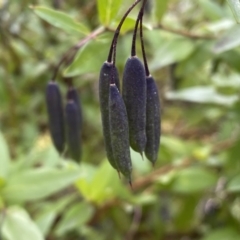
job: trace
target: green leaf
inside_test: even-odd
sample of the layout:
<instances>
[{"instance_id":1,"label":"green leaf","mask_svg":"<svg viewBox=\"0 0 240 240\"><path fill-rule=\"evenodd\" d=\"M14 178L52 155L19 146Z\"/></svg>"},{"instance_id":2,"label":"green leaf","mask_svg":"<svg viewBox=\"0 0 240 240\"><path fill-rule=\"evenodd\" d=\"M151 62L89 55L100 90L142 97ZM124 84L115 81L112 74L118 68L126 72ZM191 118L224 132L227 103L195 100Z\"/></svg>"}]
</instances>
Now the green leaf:
<instances>
[{"instance_id":1,"label":"green leaf","mask_svg":"<svg viewBox=\"0 0 240 240\"><path fill-rule=\"evenodd\" d=\"M77 76L78 75L91 72L92 73L99 72L100 69L104 61L106 60L110 42L108 36L107 38L99 40L100 39L90 41L84 46L79 51L71 65L65 70L64 75L64 76L69 77ZM84 79L81 81L84 82Z\"/></svg>"},{"instance_id":2,"label":"green leaf","mask_svg":"<svg viewBox=\"0 0 240 240\"><path fill-rule=\"evenodd\" d=\"M217 180L217 178L213 171L211 172L203 168L197 167L193 167L179 171L174 180L172 188L174 191L184 193L195 193L204 191L214 186Z\"/></svg>"},{"instance_id":3,"label":"green leaf","mask_svg":"<svg viewBox=\"0 0 240 240\"><path fill-rule=\"evenodd\" d=\"M239 74L233 73L231 74L226 74L228 75L220 74L216 74L212 77L212 81L214 84L218 92L222 94L227 96L227 95L231 96L230 95L238 94L239 92L240 82L240 78ZM227 78L227 82L226 80Z\"/></svg>"},{"instance_id":4,"label":"green leaf","mask_svg":"<svg viewBox=\"0 0 240 240\"><path fill-rule=\"evenodd\" d=\"M229 182L227 186L227 190L230 192L240 192L240 176L238 173L238 175L232 178Z\"/></svg>"},{"instance_id":5,"label":"green leaf","mask_svg":"<svg viewBox=\"0 0 240 240\"><path fill-rule=\"evenodd\" d=\"M103 25L108 26L110 25L111 21L113 21L117 14L122 4L122 0L98 0L97 3L98 7L98 11L99 19L100 21Z\"/></svg>"},{"instance_id":6,"label":"green leaf","mask_svg":"<svg viewBox=\"0 0 240 240\"><path fill-rule=\"evenodd\" d=\"M0 167L0 186L1 184L1 178L5 179L8 173L10 161L10 159L8 147L3 135L2 134L0 131Z\"/></svg>"},{"instance_id":7,"label":"green leaf","mask_svg":"<svg viewBox=\"0 0 240 240\"><path fill-rule=\"evenodd\" d=\"M238 23L240 23L240 1L238 0L227 0L232 11L235 18Z\"/></svg>"},{"instance_id":8,"label":"green leaf","mask_svg":"<svg viewBox=\"0 0 240 240\"><path fill-rule=\"evenodd\" d=\"M180 62L177 69L177 73L185 76L189 76L190 75L199 73L200 68L205 65L207 61L214 55L211 51L211 50L213 46L213 42L211 41L204 41L200 43L197 43L195 48L193 52L184 60Z\"/></svg>"},{"instance_id":9,"label":"green leaf","mask_svg":"<svg viewBox=\"0 0 240 240\"><path fill-rule=\"evenodd\" d=\"M76 194L71 194L58 199L53 202L45 202L41 203L38 207L37 213L35 213L35 222L45 237L49 234L56 219L63 212L65 212L66 207L72 202L76 200Z\"/></svg>"},{"instance_id":10,"label":"green leaf","mask_svg":"<svg viewBox=\"0 0 240 240\"><path fill-rule=\"evenodd\" d=\"M194 145L190 144L186 141L184 141L181 139L176 137L170 136L162 136L161 139L161 145L167 148L167 149L171 154L173 158L174 154L176 156L179 158L185 157L192 153L193 149L194 149Z\"/></svg>"},{"instance_id":11,"label":"green leaf","mask_svg":"<svg viewBox=\"0 0 240 240\"><path fill-rule=\"evenodd\" d=\"M3 224L2 229L2 233L5 239L10 240L25 240L29 239L40 240L44 240L44 238L42 234L36 225L31 219L27 212L23 209L16 207L11 207L7 209L5 218Z\"/></svg>"},{"instance_id":12,"label":"green leaf","mask_svg":"<svg viewBox=\"0 0 240 240\"><path fill-rule=\"evenodd\" d=\"M200 6L204 12L206 16L212 20L217 20L226 17L226 15L221 6L215 2L210 0L198 0Z\"/></svg>"},{"instance_id":13,"label":"green leaf","mask_svg":"<svg viewBox=\"0 0 240 240\"><path fill-rule=\"evenodd\" d=\"M29 170L22 172L16 173L7 180L6 186L2 190L2 194L4 199L11 202L26 201L35 200L45 198L61 190L75 182L81 175L79 168L75 168L65 167L66 168L59 169L41 168L37 169Z\"/></svg>"},{"instance_id":14,"label":"green leaf","mask_svg":"<svg viewBox=\"0 0 240 240\"><path fill-rule=\"evenodd\" d=\"M116 170L113 169L107 161L104 161L97 169L91 179L82 178L77 181L76 185L79 190L84 197L90 201L94 202L98 204L101 204L115 197L125 198L131 196L129 192L126 187L124 187L119 178Z\"/></svg>"},{"instance_id":15,"label":"green leaf","mask_svg":"<svg viewBox=\"0 0 240 240\"><path fill-rule=\"evenodd\" d=\"M183 232L188 232L194 227L196 216L196 207L199 202L199 197L196 195L191 195L187 196L184 196L184 201L181 202L181 205L178 205L178 208L175 214L176 214L175 219L175 224L177 230Z\"/></svg>"},{"instance_id":16,"label":"green leaf","mask_svg":"<svg viewBox=\"0 0 240 240\"><path fill-rule=\"evenodd\" d=\"M238 99L237 95L226 96L221 94L218 94L215 88L210 86L208 87L191 87L183 90L167 92L166 97L171 100L179 100L192 102L203 103L213 103L226 106L231 106L235 103L236 103Z\"/></svg>"},{"instance_id":17,"label":"green leaf","mask_svg":"<svg viewBox=\"0 0 240 240\"><path fill-rule=\"evenodd\" d=\"M145 35L149 37L149 41L151 41L151 44L153 52L155 53L153 59L150 64L150 69L155 70L156 70L163 67L173 63L181 61L185 59L193 52L194 48L194 43L190 40L186 38L180 37L174 34L163 32L165 31L146 31Z\"/></svg>"},{"instance_id":18,"label":"green leaf","mask_svg":"<svg viewBox=\"0 0 240 240\"><path fill-rule=\"evenodd\" d=\"M72 18L68 16L68 15L64 13L59 11L53 10L52 9L40 6L32 6L33 9L36 14L41 18L46 21L50 24L58 28L62 29L67 32L74 33L74 32L80 34L87 35L89 32L88 28L84 25L83 24L76 21Z\"/></svg>"},{"instance_id":19,"label":"green leaf","mask_svg":"<svg viewBox=\"0 0 240 240\"><path fill-rule=\"evenodd\" d=\"M218 39L213 48L213 52L216 53L221 53L228 50L232 49L239 46L240 44L240 37L239 39L240 31L240 27L239 25L235 25L235 26L231 28L227 31L224 33L222 37Z\"/></svg>"},{"instance_id":20,"label":"green leaf","mask_svg":"<svg viewBox=\"0 0 240 240\"><path fill-rule=\"evenodd\" d=\"M13 174L18 174L18 172L23 171L27 171L25 170L30 169L35 166L40 164L41 166L52 167L59 165L59 163L64 161L59 154L52 144L43 149L39 149L36 145L26 155L26 153L19 156L17 161L15 161L11 164L10 173Z\"/></svg>"},{"instance_id":21,"label":"green leaf","mask_svg":"<svg viewBox=\"0 0 240 240\"><path fill-rule=\"evenodd\" d=\"M44 213L41 217L41 218L39 217L36 221L36 223L39 228L42 232L45 237L46 237L55 221L57 217L57 213L54 211L49 210L49 212L48 213Z\"/></svg>"},{"instance_id":22,"label":"green leaf","mask_svg":"<svg viewBox=\"0 0 240 240\"><path fill-rule=\"evenodd\" d=\"M226 63L232 68L236 70L238 71L236 72L240 72L240 64L239 66L240 58L240 53L239 55L238 51L234 50L230 50L230 51L223 52L222 54L218 55L219 58Z\"/></svg>"},{"instance_id":23,"label":"green leaf","mask_svg":"<svg viewBox=\"0 0 240 240\"><path fill-rule=\"evenodd\" d=\"M223 228L221 228L207 232L206 236L201 239L202 240L233 240L240 239L240 233L233 228L227 227Z\"/></svg>"},{"instance_id":24,"label":"green leaf","mask_svg":"<svg viewBox=\"0 0 240 240\"><path fill-rule=\"evenodd\" d=\"M154 13L155 17L158 23L161 23L162 18L166 11L168 7L169 1L170 0L157 0L156 2L155 0Z\"/></svg>"},{"instance_id":25,"label":"green leaf","mask_svg":"<svg viewBox=\"0 0 240 240\"><path fill-rule=\"evenodd\" d=\"M87 223L91 218L94 212L94 209L89 203L85 202L81 202L70 207L65 213L62 219L59 223L56 230L56 233L59 237L65 234L69 231L78 229L83 225Z\"/></svg>"},{"instance_id":26,"label":"green leaf","mask_svg":"<svg viewBox=\"0 0 240 240\"><path fill-rule=\"evenodd\" d=\"M83 225L85 226L82 226L80 230L83 237L82 236L83 240L85 237L85 239L94 240L94 239L101 240L106 240L108 238L109 234L105 231L100 231L96 228L94 228L89 226ZM117 238L114 236L113 240L118 240L121 238Z\"/></svg>"}]
</instances>

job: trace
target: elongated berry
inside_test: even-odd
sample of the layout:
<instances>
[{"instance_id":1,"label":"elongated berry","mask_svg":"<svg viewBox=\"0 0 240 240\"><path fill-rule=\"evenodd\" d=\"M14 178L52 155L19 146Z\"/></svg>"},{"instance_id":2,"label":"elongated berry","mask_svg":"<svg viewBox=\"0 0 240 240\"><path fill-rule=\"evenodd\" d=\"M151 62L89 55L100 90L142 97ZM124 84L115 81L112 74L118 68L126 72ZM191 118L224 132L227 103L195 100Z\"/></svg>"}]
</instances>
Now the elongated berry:
<instances>
[{"instance_id":1,"label":"elongated berry","mask_svg":"<svg viewBox=\"0 0 240 240\"><path fill-rule=\"evenodd\" d=\"M146 125L146 79L144 67L139 58L135 56L129 58L126 63L124 70L123 77L123 98L126 106L129 124L129 130L130 146L136 151L140 153L144 151L146 143L146 131L145 133Z\"/></svg>"},{"instance_id":2,"label":"elongated berry","mask_svg":"<svg viewBox=\"0 0 240 240\"><path fill-rule=\"evenodd\" d=\"M65 110L66 120L66 127L67 143L68 151L70 158L71 158L77 162L79 162L81 157L81 116L82 118L81 113L78 105L73 98L71 90L69 90L67 97L67 102Z\"/></svg>"},{"instance_id":3,"label":"elongated berry","mask_svg":"<svg viewBox=\"0 0 240 240\"><path fill-rule=\"evenodd\" d=\"M152 76L150 76L146 78L147 86L147 96L146 117L146 131L147 141L145 149L145 154L148 159L154 164L155 163L157 159L160 141L160 133L161 129L160 120L160 103L158 91L156 84Z\"/></svg>"},{"instance_id":4,"label":"elongated berry","mask_svg":"<svg viewBox=\"0 0 240 240\"><path fill-rule=\"evenodd\" d=\"M53 81L50 81L47 86L46 93L46 102L48 115L49 123L49 127L52 140L55 147L60 154L63 153L65 145L64 123L63 109L61 96L59 88L57 83Z\"/></svg>"},{"instance_id":5,"label":"elongated berry","mask_svg":"<svg viewBox=\"0 0 240 240\"><path fill-rule=\"evenodd\" d=\"M124 102L120 94L116 85L114 84L110 84L109 93L109 120L111 137L111 141L112 149L114 157L118 170L131 181L131 175L132 167L130 155L129 136L129 132L127 114Z\"/></svg>"},{"instance_id":6,"label":"elongated berry","mask_svg":"<svg viewBox=\"0 0 240 240\"><path fill-rule=\"evenodd\" d=\"M78 92L77 92L76 88L72 87L71 86L68 90L67 95L67 99L69 99L73 100L76 104L77 105L80 117L79 118L80 121L79 124L82 129L82 124L83 120L82 117L83 119L82 108L81 103Z\"/></svg>"},{"instance_id":7,"label":"elongated berry","mask_svg":"<svg viewBox=\"0 0 240 240\"><path fill-rule=\"evenodd\" d=\"M111 143L111 138L109 120L109 86L112 78L116 84L118 88L120 87L119 82L118 72L116 68L113 64L108 62L104 62L100 72L99 83L99 96L101 115L102 121L102 125L106 154L109 161L113 168L117 169L116 163L114 159Z\"/></svg>"}]
</instances>

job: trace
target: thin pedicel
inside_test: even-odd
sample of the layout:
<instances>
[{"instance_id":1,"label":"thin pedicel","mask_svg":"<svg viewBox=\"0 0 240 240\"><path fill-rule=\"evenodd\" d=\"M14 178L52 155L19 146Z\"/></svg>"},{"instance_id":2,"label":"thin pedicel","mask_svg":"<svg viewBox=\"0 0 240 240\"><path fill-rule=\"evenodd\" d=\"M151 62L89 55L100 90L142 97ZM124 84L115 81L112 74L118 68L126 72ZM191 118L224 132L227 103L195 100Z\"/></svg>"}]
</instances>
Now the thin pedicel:
<instances>
[{"instance_id":1,"label":"thin pedicel","mask_svg":"<svg viewBox=\"0 0 240 240\"><path fill-rule=\"evenodd\" d=\"M143 33L143 21L144 9L144 5L142 8L142 11L140 11L139 22L140 20L140 37L141 43L142 53L143 59L146 75L147 76L151 75L150 74L147 61L145 50L144 44ZM146 1L145 2L146 4Z\"/></svg>"},{"instance_id":2,"label":"thin pedicel","mask_svg":"<svg viewBox=\"0 0 240 240\"><path fill-rule=\"evenodd\" d=\"M116 49L118 37L122 26L125 20L128 15L132 10L141 0L136 0L133 4L126 12L120 22L116 30L115 31L115 32L111 45L109 53L107 60L109 63L113 61L113 65L115 65L116 55Z\"/></svg>"},{"instance_id":3,"label":"thin pedicel","mask_svg":"<svg viewBox=\"0 0 240 240\"><path fill-rule=\"evenodd\" d=\"M135 25L133 36L132 43L131 55L132 57L136 55L136 39L138 27L139 22L142 17L143 17L145 4L146 4L147 0L144 0L141 8L137 17L137 19Z\"/></svg>"}]
</instances>

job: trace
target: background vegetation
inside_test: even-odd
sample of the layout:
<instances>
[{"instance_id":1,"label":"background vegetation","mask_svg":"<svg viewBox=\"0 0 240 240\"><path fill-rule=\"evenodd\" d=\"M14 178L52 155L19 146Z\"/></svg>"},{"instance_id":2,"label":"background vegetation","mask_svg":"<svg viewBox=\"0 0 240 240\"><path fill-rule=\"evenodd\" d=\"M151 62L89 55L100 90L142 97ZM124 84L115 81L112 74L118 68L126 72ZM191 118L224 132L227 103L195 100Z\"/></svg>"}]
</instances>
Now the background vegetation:
<instances>
[{"instance_id":1,"label":"background vegetation","mask_svg":"<svg viewBox=\"0 0 240 240\"><path fill-rule=\"evenodd\" d=\"M100 67L106 59L115 27L132 1L126 0L70 1L56 0L0 0L0 128L0 231L2 240L44 240L107 239L111 240L126 239L151 240L160 239L175 240L179 239L232 240L240 239L240 126L240 103L239 99L240 77L240 26L238 25L240 12L238 0L160 0L150 1L145 17L145 39L150 69L157 82L161 94L162 122L161 148L155 168L132 150L133 172L133 189L131 190L124 179L119 180L118 176L106 160L103 143L98 98L98 76ZM52 76L54 68L66 51L86 37L90 37L78 53L72 64L61 69L58 78L63 95L66 91L64 77L74 77L74 82L80 93L84 112L83 147L84 155L80 164L59 157L52 145L48 132L45 99L45 86ZM131 37L137 10L131 13L124 25L117 49L117 65L121 74L126 60L130 53ZM139 54L141 58L140 47L138 43Z\"/></svg>"}]
</instances>

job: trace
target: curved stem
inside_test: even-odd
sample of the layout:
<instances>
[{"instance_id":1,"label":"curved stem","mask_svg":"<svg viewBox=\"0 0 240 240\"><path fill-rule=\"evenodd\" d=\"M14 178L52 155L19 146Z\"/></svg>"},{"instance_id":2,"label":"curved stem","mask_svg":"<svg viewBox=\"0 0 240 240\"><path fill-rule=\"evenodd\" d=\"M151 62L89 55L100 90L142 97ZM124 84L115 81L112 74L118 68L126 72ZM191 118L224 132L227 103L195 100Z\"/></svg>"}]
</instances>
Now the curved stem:
<instances>
[{"instance_id":1,"label":"curved stem","mask_svg":"<svg viewBox=\"0 0 240 240\"><path fill-rule=\"evenodd\" d=\"M116 49L118 37L122 26L126 18L131 11L141 0L136 0L130 8L128 9L119 23L119 24L116 30L115 31L115 32L111 45L107 60L107 62L111 63L113 60L113 65L115 65L116 53ZM113 54L113 59L112 57Z\"/></svg>"},{"instance_id":2,"label":"curved stem","mask_svg":"<svg viewBox=\"0 0 240 240\"><path fill-rule=\"evenodd\" d=\"M54 81L55 81L59 70L62 65L63 64L65 63L67 65L71 63L75 56L78 50L89 41L104 32L105 28L104 27L100 27L89 34L88 36L81 40L76 44L69 49L62 57L56 66L53 72L53 74L51 80Z\"/></svg>"},{"instance_id":3,"label":"curved stem","mask_svg":"<svg viewBox=\"0 0 240 240\"><path fill-rule=\"evenodd\" d=\"M68 88L72 88L73 86L73 81L72 77L67 77L63 79L65 80L65 81L68 87Z\"/></svg>"},{"instance_id":4,"label":"curved stem","mask_svg":"<svg viewBox=\"0 0 240 240\"><path fill-rule=\"evenodd\" d=\"M140 18L140 33L141 45L143 58L144 64L146 75L147 77L150 76L148 65L146 56L144 44L143 33L143 13Z\"/></svg>"},{"instance_id":5,"label":"curved stem","mask_svg":"<svg viewBox=\"0 0 240 240\"><path fill-rule=\"evenodd\" d=\"M136 39L138 27L139 21L142 17L144 13L144 8L147 1L148 0L144 0L141 8L137 17L137 19L135 25L133 36L132 43L131 55L132 57L136 55Z\"/></svg>"},{"instance_id":6,"label":"curved stem","mask_svg":"<svg viewBox=\"0 0 240 240\"><path fill-rule=\"evenodd\" d=\"M74 46L70 48L62 57L54 69L53 74L51 80L54 81L55 81L59 70L63 63L68 59L69 55L73 52L74 56L76 51Z\"/></svg>"}]
</instances>

